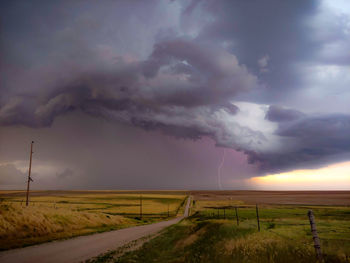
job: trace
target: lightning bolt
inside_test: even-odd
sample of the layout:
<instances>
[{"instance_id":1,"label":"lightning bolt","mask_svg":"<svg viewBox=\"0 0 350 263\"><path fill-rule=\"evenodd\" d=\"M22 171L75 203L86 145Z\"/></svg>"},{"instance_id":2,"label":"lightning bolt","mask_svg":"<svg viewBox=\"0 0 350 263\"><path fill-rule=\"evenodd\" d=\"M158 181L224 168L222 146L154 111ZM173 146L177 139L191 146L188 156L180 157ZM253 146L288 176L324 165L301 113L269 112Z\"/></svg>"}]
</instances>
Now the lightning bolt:
<instances>
[{"instance_id":1,"label":"lightning bolt","mask_svg":"<svg viewBox=\"0 0 350 263\"><path fill-rule=\"evenodd\" d=\"M218 186L219 190L222 190L221 177L221 170L225 160L226 150L224 147L222 160L218 167L218 175L217 173Z\"/></svg>"}]
</instances>

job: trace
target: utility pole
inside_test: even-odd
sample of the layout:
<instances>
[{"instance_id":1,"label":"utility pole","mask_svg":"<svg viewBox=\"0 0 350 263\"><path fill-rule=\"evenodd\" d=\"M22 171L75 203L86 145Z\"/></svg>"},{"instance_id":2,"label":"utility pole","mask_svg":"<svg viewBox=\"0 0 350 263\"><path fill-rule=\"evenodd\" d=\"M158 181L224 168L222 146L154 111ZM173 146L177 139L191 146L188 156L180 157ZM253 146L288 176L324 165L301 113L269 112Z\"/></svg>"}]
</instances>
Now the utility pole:
<instances>
[{"instance_id":1,"label":"utility pole","mask_svg":"<svg viewBox=\"0 0 350 263\"><path fill-rule=\"evenodd\" d=\"M26 200L26 206L30 205L29 204L29 193L30 181L34 182L33 181L31 177L31 171L32 161L33 147L34 141L31 142L30 158L29 169L27 185Z\"/></svg>"}]
</instances>

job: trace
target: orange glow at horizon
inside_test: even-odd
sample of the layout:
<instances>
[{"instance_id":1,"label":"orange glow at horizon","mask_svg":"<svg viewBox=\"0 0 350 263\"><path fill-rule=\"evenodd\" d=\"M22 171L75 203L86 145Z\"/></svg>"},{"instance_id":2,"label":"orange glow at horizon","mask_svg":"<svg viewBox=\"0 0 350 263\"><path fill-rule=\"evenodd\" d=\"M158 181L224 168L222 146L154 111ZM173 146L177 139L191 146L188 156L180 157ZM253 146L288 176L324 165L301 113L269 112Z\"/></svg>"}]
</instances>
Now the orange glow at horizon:
<instances>
[{"instance_id":1,"label":"orange glow at horizon","mask_svg":"<svg viewBox=\"0 0 350 263\"><path fill-rule=\"evenodd\" d=\"M258 177L249 178L248 182L256 187L256 188L264 190L350 190L350 161L331 165L318 169L314 169L296 170L284 173L275 174Z\"/></svg>"}]
</instances>

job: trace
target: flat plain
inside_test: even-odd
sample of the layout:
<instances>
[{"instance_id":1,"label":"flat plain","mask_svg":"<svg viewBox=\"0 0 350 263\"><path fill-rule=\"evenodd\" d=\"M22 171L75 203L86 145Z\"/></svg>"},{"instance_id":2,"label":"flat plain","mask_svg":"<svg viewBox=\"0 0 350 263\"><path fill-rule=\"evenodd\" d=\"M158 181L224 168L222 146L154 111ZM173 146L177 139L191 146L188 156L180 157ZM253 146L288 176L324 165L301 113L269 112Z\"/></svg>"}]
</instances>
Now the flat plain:
<instances>
[{"instance_id":1,"label":"flat plain","mask_svg":"<svg viewBox=\"0 0 350 263\"><path fill-rule=\"evenodd\" d=\"M167 228L158 235L135 250L113 251L91 260L91 262L265 262L317 262L307 213L311 209L315 216L324 262L350 262L350 191L344 191L32 191L29 208L24 205L24 191L2 191L0 195L1 199L0 212L0 245L2 250L16 247L20 247L49 241L150 223L169 219L182 214L186 196L192 196L191 216ZM257 224L256 205L258 205L260 232ZM140 207L142 195L142 218L140 218Z\"/></svg>"},{"instance_id":2,"label":"flat plain","mask_svg":"<svg viewBox=\"0 0 350 263\"><path fill-rule=\"evenodd\" d=\"M31 192L29 207L25 206L25 191L0 191L0 250L3 250L31 245L54 240L124 228L132 226L147 224L172 218L183 212L183 206L186 196L184 192L166 191L35 191Z\"/></svg>"},{"instance_id":3,"label":"flat plain","mask_svg":"<svg viewBox=\"0 0 350 263\"><path fill-rule=\"evenodd\" d=\"M191 191L191 195L193 195L196 200L207 200L214 201L227 200L225 201L234 200L243 202L247 204L254 204L258 203L263 204L287 204L298 205L305 204L309 205L313 204L318 205L335 205L350 206L350 191L247 191L244 190L240 191Z\"/></svg>"},{"instance_id":4,"label":"flat plain","mask_svg":"<svg viewBox=\"0 0 350 263\"><path fill-rule=\"evenodd\" d=\"M112 255L96 262L282 262L317 262L307 213L311 209L315 215L318 234L320 239L324 262L350 262L350 192L346 191L291 191L287 192L279 191L191 191L193 202L191 216L178 224L170 227L159 236L145 244L140 249L126 253L120 257L114 259ZM256 209L256 203L258 207L260 231L258 229ZM239 221L237 222L236 207Z\"/></svg>"}]
</instances>

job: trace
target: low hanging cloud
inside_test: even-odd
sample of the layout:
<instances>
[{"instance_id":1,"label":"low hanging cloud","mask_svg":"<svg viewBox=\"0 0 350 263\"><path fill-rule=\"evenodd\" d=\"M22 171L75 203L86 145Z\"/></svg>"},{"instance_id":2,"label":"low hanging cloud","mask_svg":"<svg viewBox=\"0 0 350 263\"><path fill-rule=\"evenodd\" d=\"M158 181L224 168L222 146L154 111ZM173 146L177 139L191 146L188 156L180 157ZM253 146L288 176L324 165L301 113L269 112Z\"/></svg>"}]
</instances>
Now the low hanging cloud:
<instances>
[{"instance_id":1,"label":"low hanging cloud","mask_svg":"<svg viewBox=\"0 0 350 263\"><path fill-rule=\"evenodd\" d=\"M157 43L148 59L141 61L129 60L119 56L116 63L103 71L97 69L83 73L74 72L66 79L52 87L45 88L40 96L13 96L0 108L0 125L24 125L38 128L50 126L56 117L77 110L96 117L100 117L140 127L147 130L160 130L167 134L181 138L199 139L203 136L208 136L214 139L218 145L246 149L254 149L267 140L261 131L252 129L230 119L239 111L238 107L232 103L232 99L239 93L259 87L257 78L249 72L244 66L239 64L237 58L226 51L203 45L184 39L175 39Z\"/></svg>"},{"instance_id":2,"label":"low hanging cloud","mask_svg":"<svg viewBox=\"0 0 350 263\"><path fill-rule=\"evenodd\" d=\"M284 145L284 148L275 153L247 152L249 156L249 162L258 164L263 172L282 172L282 171L300 168L313 168L326 165L330 163L348 160L350 157L350 139L348 135L350 132L350 116L343 114L312 114L308 115L296 110L288 109L276 106L270 106L265 118L278 123L278 129L274 132L278 137L290 140L292 143Z\"/></svg>"}]
</instances>

